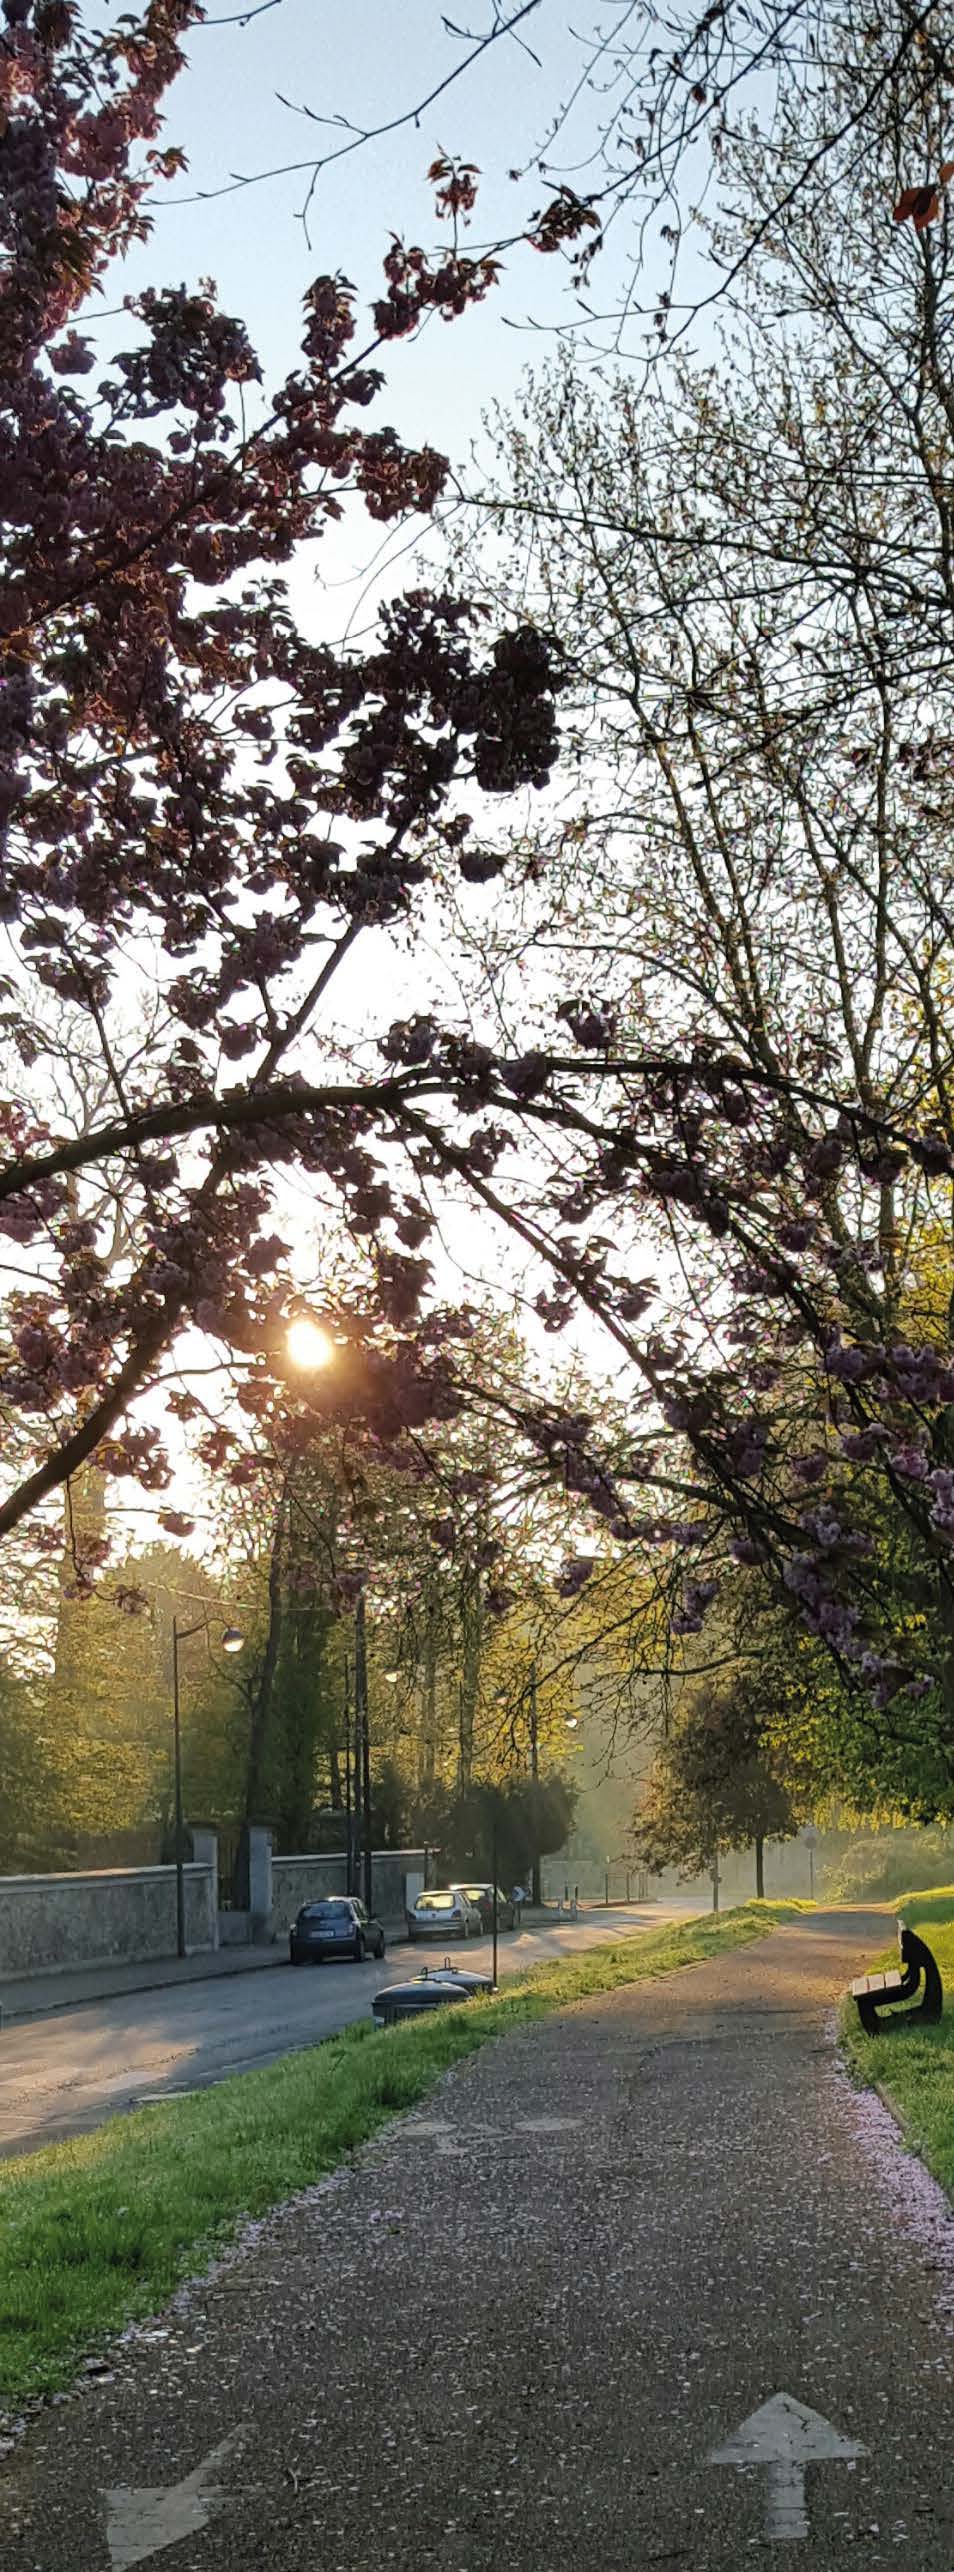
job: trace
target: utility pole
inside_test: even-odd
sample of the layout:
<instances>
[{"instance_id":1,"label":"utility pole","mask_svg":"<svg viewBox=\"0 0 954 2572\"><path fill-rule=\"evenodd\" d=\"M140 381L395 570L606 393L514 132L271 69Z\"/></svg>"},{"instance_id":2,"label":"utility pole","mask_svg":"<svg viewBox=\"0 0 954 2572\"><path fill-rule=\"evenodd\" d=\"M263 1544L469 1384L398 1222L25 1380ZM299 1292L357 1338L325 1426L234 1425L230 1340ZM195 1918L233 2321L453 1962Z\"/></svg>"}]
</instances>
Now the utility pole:
<instances>
[{"instance_id":1,"label":"utility pole","mask_svg":"<svg viewBox=\"0 0 954 2572\"><path fill-rule=\"evenodd\" d=\"M352 1783L350 1705L349 1685L350 1671L349 1659L346 1654L344 1662L344 1696L343 1709L344 1731L344 1780L345 1802L346 1857L345 1892L351 1894L353 1887L352 1823Z\"/></svg>"},{"instance_id":2,"label":"utility pole","mask_svg":"<svg viewBox=\"0 0 954 2572\"><path fill-rule=\"evenodd\" d=\"M174 1793L177 1955L181 1960L186 1954L185 1894L184 1889L184 1837L179 1672L179 1643L181 1638L175 1614L173 1620L173 1701L174 1723Z\"/></svg>"},{"instance_id":3,"label":"utility pole","mask_svg":"<svg viewBox=\"0 0 954 2572\"><path fill-rule=\"evenodd\" d=\"M358 1597L355 1610L355 1770L357 1803L357 1783L359 1775L363 1824L364 1878L363 1897L369 1913L373 1910L372 1828L370 1774L370 1750L367 1689L365 1602L363 1588Z\"/></svg>"},{"instance_id":4,"label":"utility pole","mask_svg":"<svg viewBox=\"0 0 954 2572\"><path fill-rule=\"evenodd\" d=\"M530 1770L532 1782L537 1782L539 1774L538 1745L537 1673L536 1660L531 1664L530 1683L529 1729L530 1737ZM541 1902L541 1875L539 1854L535 1851L532 1859L531 1882L531 1898L534 1906L539 1909Z\"/></svg>"},{"instance_id":5,"label":"utility pole","mask_svg":"<svg viewBox=\"0 0 954 2572\"><path fill-rule=\"evenodd\" d=\"M355 1654L350 1714L351 1738L351 1783L352 1803L351 1826L349 1837L349 1893L356 1894L358 1890L359 1856L362 1843L362 1786L360 1702L356 1650ZM355 1624L355 1641L357 1646L357 1610Z\"/></svg>"},{"instance_id":6,"label":"utility pole","mask_svg":"<svg viewBox=\"0 0 954 2572\"><path fill-rule=\"evenodd\" d=\"M492 1882L492 1987L495 1992L498 1987L498 1896L497 1887L498 1865L498 1846L496 1808L492 1825L491 1848Z\"/></svg>"}]
</instances>

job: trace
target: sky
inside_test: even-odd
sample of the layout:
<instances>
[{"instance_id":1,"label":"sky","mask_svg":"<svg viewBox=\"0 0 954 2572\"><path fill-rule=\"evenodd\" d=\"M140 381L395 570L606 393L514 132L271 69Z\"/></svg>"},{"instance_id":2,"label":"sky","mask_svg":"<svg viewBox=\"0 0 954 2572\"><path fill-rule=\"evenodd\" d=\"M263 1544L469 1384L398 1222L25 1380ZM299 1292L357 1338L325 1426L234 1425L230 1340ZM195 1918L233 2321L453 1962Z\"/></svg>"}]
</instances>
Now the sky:
<instances>
[{"instance_id":1,"label":"sky","mask_svg":"<svg viewBox=\"0 0 954 2572\"><path fill-rule=\"evenodd\" d=\"M555 106L571 89L587 56L571 32L574 21L586 33L615 12L585 0L578 14L562 0L542 0L527 24L525 46L510 38L494 46L413 123L366 143L322 174L311 201L307 236L300 215L309 184L309 167L226 193L232 176L273 170L349 139L309 119L343 116L366 128L410 112L472 49L451 37L435 0L316 0L279 0L247 25L207 23L190 37L188 69L167 97L166 137L187 151L190 172L159 195L152 243L125 264L128 290L154 277L213 275L224 303L241 312L270 370L293 363L301 294L315 275L342 269L362 292L377 291L381 258L392 230L429 244L438 236L426 167L439 152L458 154L481 165L481 193L471 232L475 245L519 228L528 207L553 193L548 182L515 184L506 176L545 136ZM509 399L539 342L530 320L548 324L575 311L560 263L527 249L510 255L502 291L460 323L433 325L415 348L389 351L388 374L399 429L409 438L424 435L462 456L489 397ZM585 100L566 140L566 158L592 134L592 106ZM478 31L490 20L492 0L482 0L474 24ZM226 15L230 0L210 0L210 17ZM525 48L540 46L542 69Z\"/></svg>"}]
</instances>

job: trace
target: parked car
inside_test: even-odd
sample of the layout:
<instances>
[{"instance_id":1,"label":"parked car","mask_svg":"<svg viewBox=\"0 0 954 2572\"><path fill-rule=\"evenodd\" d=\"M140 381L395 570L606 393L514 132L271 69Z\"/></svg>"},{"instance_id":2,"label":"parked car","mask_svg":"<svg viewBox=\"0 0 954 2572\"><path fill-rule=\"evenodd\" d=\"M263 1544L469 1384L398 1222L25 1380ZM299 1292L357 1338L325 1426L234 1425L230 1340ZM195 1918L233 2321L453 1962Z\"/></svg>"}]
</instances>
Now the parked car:
<instances>
[{"instance_id":1,"label":"parked car","mask_svg":"<svg viewBox=\"0 0 954 2572\"><path fill-rule=\"evenodd\" d=\"M354 1897L330 1897L302 1905L291 1929L289 1939L290 1961L294 1966L318 1962L325 1958L349 1958L359 1963L369 1954L381 1960L385 1953L385 1935L380 1921L368 1913L362 1901Z\"/></svg>"},{"instance_id":2,"label":"parked car","mask_svg":"<svg viewBox=\"0 0 954 2572\"><path fill-rule=\"evenodd\" d=\"M492 1932L493 1920L493 1884L469 1882L458 1886L452 1886L450 1890L461 1892L469 1902L475 1906L479 1912L484 1932ZM515 1925L515 1907L511 1899L497 1887L497 1917L499 1930L512 1930Z\"/></svg>"},{"instance_id":3,"label":"parked car","mask_svg":"<svg viewBox=\"0 0 954 2572\"><path fill-rule=\"evenodd\" d=\"M445 1939L467 1938L483 1934L483 1925L479 1911L460 1888L424 1891L407 1914L408 1937L412 1941L428 1938Z\"/></svg>"}]
</instances>

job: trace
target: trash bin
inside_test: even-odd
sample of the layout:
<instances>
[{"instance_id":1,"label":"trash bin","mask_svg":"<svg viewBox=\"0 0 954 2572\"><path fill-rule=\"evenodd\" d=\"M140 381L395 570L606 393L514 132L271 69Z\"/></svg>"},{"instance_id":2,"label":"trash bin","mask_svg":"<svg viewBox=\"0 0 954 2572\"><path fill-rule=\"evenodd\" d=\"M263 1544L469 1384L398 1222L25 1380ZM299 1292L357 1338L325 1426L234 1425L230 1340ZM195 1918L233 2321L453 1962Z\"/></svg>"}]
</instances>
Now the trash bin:
<instances>
[{"instance_id":1,"label":"trash bin","mask_svg":"<svg viewBox=\"0 0 954 2572\"><path fill-rule=\"evenodd\" d=\"M372 2014L376 2027L390 2027L402 2020L422 2015L438 2006L459 2003L475 1996L491 1994L493 1987L491 1977L453 1965L449 1958L442 1968L423 1968L419 1975L383 1988L371 2001Z\"/></svg>"}]
</instances>

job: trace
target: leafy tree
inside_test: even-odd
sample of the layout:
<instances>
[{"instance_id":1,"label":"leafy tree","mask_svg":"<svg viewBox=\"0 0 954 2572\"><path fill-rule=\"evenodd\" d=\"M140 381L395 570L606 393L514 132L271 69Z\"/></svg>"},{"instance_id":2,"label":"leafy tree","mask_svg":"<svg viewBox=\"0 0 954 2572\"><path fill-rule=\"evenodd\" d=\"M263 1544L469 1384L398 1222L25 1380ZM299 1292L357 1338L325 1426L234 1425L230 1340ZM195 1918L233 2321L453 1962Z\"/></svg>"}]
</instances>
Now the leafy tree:
<instances>
[{"instance_id":1,"label":"leafy tree","mask_svg":"<svg viewBox=\"0 0 954 2572\"><path fill-rule=\"evenodd\" d=\"M766 1838L783 1839L794 1835L799 1819L792 1792L766 1742L764 1731L743 1683L719 1692L699 1692L688 1702L672 1734L657 1756L645 1801L636 1812L633 1838L635 1855L655 1873L675 1864L686 1877L706 1871L720 1852L754 1846L757 1897L764 1896L764 1845Z\"/></svg>"},{"instance_id":2,"label":"leafy tree","mask_svg":"<svg viewBox=\"0 0 954 2572\"><path fill-rule=\"evenodd\" d=\"M62 1821L58 1745L51 1731L41 1681L26 1678L3 1661L0 1665L0 1773L4 1782L0 1812L0 1872L8 1875L41 1871L61 1863Z\"/></svg>"},{"instance_id":3,"label":"leafy tree","mask_svg":"<svg viewBox=\"0 0 954 2572\"><path fill-rule=\"evenodd\" d=\"M70 1578L72 1549L67 1557L53 1671L35 1682L34 1694L47 1735L60 1863L94 1862L105 1844L136 1832L168 1845L173 1815L172 1618L183 1628L198 1628L180 1650L183 1778L187 1814L220 1823L234 1818L241 1723L235 1683L238 1667L218 1652L218 1634L231 1617L218 1580L206 1562L160 1540L118 1560L115 1581L88 1594ZM79 1548L89 1547L92 1528L104 1529L108 1512L99 1477L93 1473L91 1497L76 1510L74 1530Z\"/></svg>"},{"instance_id":4,"label":"leafy tree","mask_svg":"<svg viewBox=\"0 0 954 2572\"><path fill-rule=\"evenodd\" d=\"M859 1691L859 1718L885 1745L893 1790L923 1701L940 1750L927 1792L939 1811L950 1804L954 1373L950 1335L952 1118L946 1042L949 794L945 762L952 594L942 498L952 415L943 311L952 249L943 181L920 212L897 182L903 168L934 165L944 112L936 55L894 57L895 22L879 31L878 100L855 144L873 73L867 40L837 17L806 121L786 99L770 166L744 134L726 152L733 198L723 255L750 250L744 327L713 364L673 354L666 403L644 404L638 383L603 387L560 360L531 388L523 415L502 434L504 473L487 499L495 536L514 530L509 575L494 585L499 612L516 592L574 640L563 802L538 820L519 919L501 901L485 942L485 968L506 1008L533 929L579 958L578 992L560 1005L574 1039L626 1088L629 1122L603 1137L561 1201L564 1316L582 1293L643 1381L641 1415L609 1455L616 1487L642 1486L627 1526L680 1550L686 1574L675 1630L699 1633L728 1555L761 1566ZM947 1249L935 1321L908 1329L911 1247L927 1222ZM814 183L803 185L806 148L826 135ZM794 189L776 225L776 190Z\"/></svg>"},{"instance_id":5,"label":"leafy tree","mask_svg":"<svg viewBox=\"0 0 954 2572\"><path fill-rule=\"evenodd\" d=\"M475 1785L456 1802L444 1851L455 1874L470 1872L479 1880L489 1879L493 1841L496 1832L498 1876L505 1890L517 1881L528 1881L537 1873L542 1857L560 1850L572 1829L576 1798L571 1782L554 1773L545 1779L524 1778Z\"/></svg>"}]
</instances>

